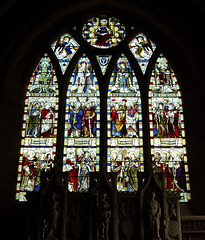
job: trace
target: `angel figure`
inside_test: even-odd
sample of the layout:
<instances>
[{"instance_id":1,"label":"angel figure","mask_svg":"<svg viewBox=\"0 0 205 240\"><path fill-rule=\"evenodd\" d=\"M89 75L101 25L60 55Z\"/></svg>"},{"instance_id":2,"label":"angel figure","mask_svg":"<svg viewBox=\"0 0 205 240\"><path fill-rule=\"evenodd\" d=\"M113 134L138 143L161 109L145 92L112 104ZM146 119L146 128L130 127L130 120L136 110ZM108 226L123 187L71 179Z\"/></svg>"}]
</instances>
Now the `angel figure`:
<instances>
[{"instance_id":1,"label":"angel figure","mask_svg":"<svg viewBox=\"0 0 205 240\"><path fill-rule=\"evenodd\" d=\"M56 43L54 51L56 53L60 56L58 57L62 59L66 58L72 54L72 53L78 49L78 47L73 45L71 42L72 37L71 37L68 35L65 36L61 39L59 38Z\"/></svg>"},{"instance_id":2,"label":"angel figure","mask_svg":"<svg viewBox=\"0 0 205 240\"><path fill-rule=\"evenodd\" d=\"M149 59L150 55L150 52L153 52L153 49L151 43L149 39L144 37L144 36L141 35L136 37L135 45L130 47L135 49L135 51L134 51L137 57L143 59Z\"/></svg>"}]
</instances>

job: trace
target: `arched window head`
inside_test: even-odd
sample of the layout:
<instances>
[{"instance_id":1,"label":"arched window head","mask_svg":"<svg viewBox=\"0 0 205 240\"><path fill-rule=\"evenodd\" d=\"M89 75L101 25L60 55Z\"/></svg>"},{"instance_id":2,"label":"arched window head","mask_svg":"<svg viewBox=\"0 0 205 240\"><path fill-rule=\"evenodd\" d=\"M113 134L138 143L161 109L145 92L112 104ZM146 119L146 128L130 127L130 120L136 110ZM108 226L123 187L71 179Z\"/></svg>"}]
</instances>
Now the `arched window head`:
<instances>
[{"instance_id":1,"label":"arched window head","mask_svg":"<svg viewBox=\"0 0 205 240\"><path fill-rule=\"evenodd\" d=\"M47 54L44 54L37 65L30 79L27 90L26 95L23 120L22 136L18 171L17 188L16 198L20 201L26 201L26 191L39 191L41 183L40 179L42 171L51 171L56 151L57 122L58 116L58 87L57 80L53 66L50 59Z\"/></svg>"},{"instance_id":2,"label":"arched window head","mask_svg":"<svg viewBox=\"0 0 205 240\"><path fill-rule=\"evenodd\" d=\"M90 61L86 55L84 54L79 60L71 76L67 92L66 105L65 130L64 150L63 171L69 171L69 185L68 187L69 191L87 191L89 186L89 173L92 172L99 171L99 148L100 126L100 100L98 84L96 76Z\"/></svg>"},{"instance_id":3,"label":"arched window head","mask_svg":"<svg viewBox=\"0 0 205 240\"><path fill-rule=\"evenodd\" d=\"M117 172L117 187L118 191L136 191L138 188L137 171L144 171L142 132L142 122L141 101L140 92L137 79L133 70L126 56L122 53L116 64L111 77L108 92L108 107L107 111L108 127L108 163L107 168L109 172Z\"/></svg>"},{"instance_id":4,"label":"arched window head","mask_svg":"<svg viewBox=\"0 0 205 240\"><path fill-rule=\"evenodd\" d=\"M151 151L153 163L153 167L156 172L166 172L167 188L171 191L181 191L182 201L190 201L190 189L187 158L186 147L183 112L181 94L178 82L176 76L167 59L164 55L160 54L156 61L150 80L149 95L149 113L150 125L151 147Z\"/></svg>"},{"instance_id":5,"label":"arched window head","mask_svg":"<svg viewBox=\"0 0 205 240\"><path fill-rule=\"evenodd\" d=\"M145 34L141 33L140 33L135 36L135 37L128 45L135 58L136 58L143 73L144 75L147 68L147 66L152 55L156 47L156 46Z\"/></svg>"}]
</instances>

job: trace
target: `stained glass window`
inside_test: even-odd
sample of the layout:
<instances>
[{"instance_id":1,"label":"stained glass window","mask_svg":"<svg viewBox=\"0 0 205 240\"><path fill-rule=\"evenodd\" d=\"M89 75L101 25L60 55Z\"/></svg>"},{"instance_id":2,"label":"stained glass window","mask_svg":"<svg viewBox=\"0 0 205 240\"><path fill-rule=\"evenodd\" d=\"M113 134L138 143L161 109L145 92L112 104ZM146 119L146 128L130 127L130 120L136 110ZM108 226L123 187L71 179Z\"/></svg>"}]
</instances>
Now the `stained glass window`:
<instances>
[{"instance_id":1,"label":"stained glass window","mask_svg":"<svg viewBox=\"0 0 205 240\"><path fill-rule=\"evenodd\" d=\"M128 45L130 49L134 56L137 60L144 75L145 72L150 59L156 47L156 45L147 37L142 33L140 33L136 35L136 36Z\"/></svg>"},{"instance_id":2,"label":"stained glass window","mask_svg":"<svg viewBox=\"0 0 205 240\"><path fill-rule=\"evenodd\" d=\"M52 44L51 47L55 54L59 62L61 69L63 73L64 74L66 70L69 63L79 47L79 44L67 33L63 35Z\"/></svg>"},{"instance_id":3,"label":"stained glass window","mask_svg":"<svg viewBox=\"0 0 205 240\"><path fill-rule=\"evenodd\" d=\"M108 55L99 55L97 56L96 56L100 67L103 74L104 75L106 71L110 60L112 56Z\"/></svg>"},{"instance_id":4,"label":"stained glass window","mask_svg":"<svg viewBox=\"0 0 205 240\"><path fill-rule=\"evenodd\" d=\"M88 20L87 23L83 26L82 33L83 38L92 46L98 48L103 48L101 49L110 48L116 46L124 39L126 34L124 25L117 19L113 17L104 16L100 16L98 17L94 17Z\"/></svg>"},{"instance_id":5,"label":"stained glass window","mask_svg":"<svg viewBox=\"0 0 205 240\"><path fill-rule=\"evenodd\" d=\"M100 98L97 80L96 76L90 61L86 55L84 54L79 60L74 70L70 80L67 92L65 126L64 158L63 163L63 171L69 171L70 181L68 187L70 191L87 191L89 184L89 172L94 172L99 170L99 143L100 131L99 133L100 125Z\"/></svg>"},{"instance_id":6,"label":"stained glass window","mask_svg":"<svg viewBox=\"0 0 205 240\"><path fill-rule=\"evenodd\" d=\"M118 191L134 191L138 189L137 171L144 171L143 155L142 128L141 98L137 79L133 70L128 60L123 53L118 60L111 77L108 93L108 113L107 117L108 121L108 160L107 166L108 172L117 172L117 187Z\"/></svg>"},{"instance_id":7,"label":"stained glass window","mask_svg":"<svg viewBox=\"0 0 205 240\"><path fill-rule=\"evenodd\" d=\"M161 53L155 64L150 81L149 96L149 111L151 143L151 150L154 170L157 172L166 172L167 184L167 188L171 191L181 191L182 201L190 201L190 188L188 170L185 135L182 102L180 88L176 76L167 59Z\"/></svg>"},{"instance_id":8,"label":"stained glass window","mask_svg":"<svg viewBox=\"0 0 205 240\"><path fill-rule=\"evenodd\" d=\"M26 191L38 191L40 188L40 177L42 171L50 171L53 166L53 161L55 156L56 150L57 123L58 113L58 89L57 80L53 66L50 59L46 53L40 60L33 73L29 83L26 95L23 120L22 138L18 171L16 198L20 201L26 201Z\"/></svg>"},{"instance_id":9,"label":"stained glass window","mask_svg":"<svg viewBox=\"0 0 205 240\"><path fill-rule=\"evenodd\" d=\"M89 54L96 57L93 63L98 62L99 66L93 65L85 53L80 57L74 69L71 60L81 46L70 34L66 33L62 35L54 42L50 46L57 60L54 64L58 64L63 74L67 71L70 77L67 81L68 85L66 96L62 95L62 99L66 99L63 159L63 172L69 172L68 191L73 192L86 192L90 185L89 173L99 171L100 155L100 92L94 67L100 68L106 85L106 72L113 64L109 64L116 49L110 49L121 43L124 51L129 51L123 44L126 34L124 25L114 17L102 15L89 19L82 27L81 49L86 51L89 43ZM134 69L138 63L143 74L147 72L148 65L156 46L144 33L139 33L129 42L128 47L136 60L135 65L131 65L125 54L121 54L115 65L109 82L107 102L107 172L117 172L117 187L118 191L134 192L138 190L138 181L137 174L144 171L142 114L141 97L137 78ZM20 201L26 201L26 191L39 191L41 183L40 178L42 171L51 171L54 164L54 158L56 154L56 145L59 96L57 79L53 65L48 54L44 54L34 70L28 85L25 102L20 154L18 171L16 199ZM150 79L149 92L149 114L151 153L154 172L166 172L167 190L172 191L180 191L183 201L190 201L190 189L182 102L180 89L176 76L167 59L161 54L157 59ZM106 93L102 86L101 95Z\"/></svg>"}]
</instances>

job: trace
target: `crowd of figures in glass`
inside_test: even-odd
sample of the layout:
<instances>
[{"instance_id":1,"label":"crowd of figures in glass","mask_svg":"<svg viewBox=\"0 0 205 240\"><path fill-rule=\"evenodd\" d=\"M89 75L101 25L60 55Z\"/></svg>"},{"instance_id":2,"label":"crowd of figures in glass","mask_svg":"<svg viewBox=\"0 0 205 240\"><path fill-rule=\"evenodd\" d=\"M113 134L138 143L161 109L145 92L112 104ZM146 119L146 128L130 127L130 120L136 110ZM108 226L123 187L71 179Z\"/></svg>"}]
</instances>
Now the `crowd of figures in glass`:
<instances>
[{"instance_id":1,"label":"crowd of figures in glass","mask_svg":"<svg viewBox=\"0 0 205 240\"><path fill-rule=\"evenodd\" d=\"M91 65L90 61L85 54L83 55L78 62L74 70L69 83L67 94L66 106L65 129L64 156L63 171L69 171L70 178L68 187L70 191L86 191L89 186L89 172L94 172L99 170L99 139L100 117L100 103L97 79Z\"/></svg>"},{"instance_id":2,"label":"crowd of figures in glass","mask_svg":"<svg viewBox=\"0 0 205 240\"><path fill-rule=\"evenodd\" d=\"M182 201L188 201L190 197L189 189L190 191L187 160L184 125L182 103L180 89L175 74L166 58L161 54L157 60L150 80L149 99L149 109L151 144L152 150L153 166L156 172L166 172L167 180L167 188L174 191L181 191Z\"/></svg>"},{"instance_id":3,"label":"crowd of figures in glass","mask_svg":"<svg viewBox=\"0 0 205 240\"><path fill-rule=\"evenodd\" d=\"M145 72L150 59L156 47L154 43L142 33L140 33L136 35L136 36L128 45L130 49L134 56L137 60L144 75Z\"/></svg>"},{"instance_id":4,"label":"crowd of figures in glass","mask_svg":"<svg viewBox=\"0 0 205 240\"><path fill-rule=\"evenodd\" d=\"M79 44L68 34L64 34L51 45L51 47L55 54L59 62L62 71L64 74L72 58L76 52L79 48Z\"/></svg>"},{"instance_id":5,"label":"crowd of figures in glass","mask_svg":"<svg viewBox=\"0 0 205 240\"><path fill-rule=\"evenodd\" d=\"M142 129L141 101L139 88L136 76L130 65L128 60L123 53L118 60L112 74L108 92L108 164L108 171L117 172L117 189L120 191L134 191L138 189L137 171L144 171L143 156Z\"/></svg>"},{"instance_id":6,"label":"crowd of figures in glass","mask_svg":"<svg viewBox=\"0 0 205 240\"><path fill-rule=\"evenodd\" d=\"M82 33L83 38L92 46L98 48L103 48L101 49L110 48L116 46L124 39L126 34L125 32L125 28L123 24L121 24L119 20L113 17L103 16L99 16L101 17L94 17L88 20L88 22L83 26Z\"/></svg>"},{"instance_id":7,"label":"crowd of figures in glass","mask_svg":"<svg viewBox=\"0 0 205 240\"><path fill-rule=\"evenodd\" d=\"M58 92L57 79L50 59L46 54L41 59L34 71L30 80L26 96L24 111L22 135L20 155L18 171L17 190L16 198L22 201L26 201L26 191L38 191L40 188L40 179L41 171L50 171L53 165L56 149L57 122L58 98Z\"/></svg>"}]
</instances>

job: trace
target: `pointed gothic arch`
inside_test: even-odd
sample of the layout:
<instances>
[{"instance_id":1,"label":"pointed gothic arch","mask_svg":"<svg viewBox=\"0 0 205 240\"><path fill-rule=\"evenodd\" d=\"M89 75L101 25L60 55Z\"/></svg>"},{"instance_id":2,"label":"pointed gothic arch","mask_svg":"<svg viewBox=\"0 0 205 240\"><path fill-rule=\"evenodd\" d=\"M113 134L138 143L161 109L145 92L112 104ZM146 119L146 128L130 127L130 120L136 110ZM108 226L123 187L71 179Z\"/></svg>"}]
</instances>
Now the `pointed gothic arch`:
<instances>
[{"instance_id":1,"label":"pointed gothic arch","mask_svg":"<svg viewBox=\"0 0 205 240\"><path fill-rule=\"evenodd\" d=\"M89 187L89 173L99 171L99 152L100 144L99 146L100 132L100 98L98 82L95 72L89 59L84 53L79 60L71 76L68 87L66 101L66 106L64 148L63 171L68 171L70 178L68 187L70 191L87 191Z\"/></svg>"},{"instance_id":2,"label":"pointed gothic arch","mask_svg":"<svg viewBox=\"0 0 205 240\"><path fill-rule=\"evenodd\" d=\"M181 201L186 202L191 200L190 190L187 155L185 133L183 110L181 93L179 84L175 73L166 57L162 54L160 54L156 61L151 75L149 89L149 112L150 132L151 152L154 171L159 172L165 172L167 181L167 189L171 191L179 191L181 194Z\"/></svg>"},{"instance_id":3,"label":"pointed gothic arch","mask_svg":"<svg viewBox=\"0 0 205 240\"><path fill-rule=\"evenodd\" d=\"M25 100L22 131L21 146L19 160L16 194L16 198L20 201L26 201L26 191L32 192L33 191L39 191L41 183L41 171L51 171L56 152L57 122L58 118L59 92L57 79L53 65L47 53L45 53L36 66L30 79L27 89Z\"/></svg>"},{"instance_id":4,"label":"pointed gothic arch","mask_svg":"<svg viewBox=\"0 0 205 240\"><path fill-rule=\"evenodd\" d=\"M141 103L140 91L137 78L127 58L124 54L122 54L117 61L111 77L108 92L108 104L107 108L108 120L108 160L107 158L109 172L117 172L117 187L118 191L137 191L138 188L137 171L144 171L143 146L143 137Z\"/></svg>"}]
</instances>

